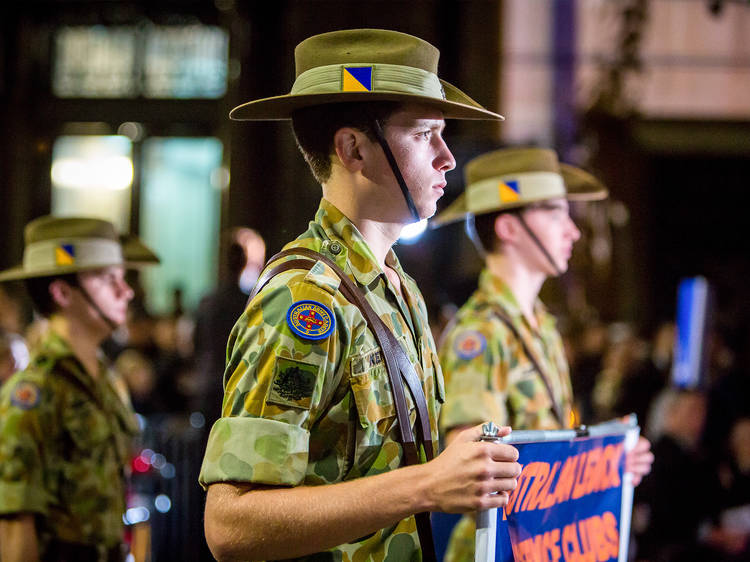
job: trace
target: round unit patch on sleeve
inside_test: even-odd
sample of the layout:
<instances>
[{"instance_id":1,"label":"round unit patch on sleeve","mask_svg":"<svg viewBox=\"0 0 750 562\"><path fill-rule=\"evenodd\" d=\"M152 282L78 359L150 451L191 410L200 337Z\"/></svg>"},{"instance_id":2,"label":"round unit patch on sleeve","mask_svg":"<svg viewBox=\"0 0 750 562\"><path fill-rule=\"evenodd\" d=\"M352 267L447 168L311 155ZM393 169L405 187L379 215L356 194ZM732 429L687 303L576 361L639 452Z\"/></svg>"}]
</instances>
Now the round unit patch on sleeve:
<instances>
[{"instance_id":1,"label":"round unit patch on sleeve","mask_svg":"<svg viewBox=\"0 0 750 562\"><path fill-rule=\"evenodd\" d=\"M486 347L486 339L483 334L475 330L465 330L456 337L454 344L454 350L458 357L465 360L470 360L482 354Z\"/></svg>"},{"instance_id":2,"label":"round unit patch on sleeve","mask_svg":"<svg viewBox=\"0 0 750 562\"><path fill-rule=\"evenodd\" d=\"M26 381L19 381L11 392L11 404L23 410L29 410L37 406L40 400L41 392L40 388L36 384Z\"/></svg>"},{"instance_id":3,"label":"round unit patch on sleeve","mask_svg":"<svg viewBox=\"0 0 750 562\"><path fill-rule=\"evenodd\" d=\"M311 300L303 300L292 304L288 310L287 317L287 321L290 328L294 333L303 338L313 340L320 340L329 336L335 328L335 319L330 309L321 303Z\"/></svg>"}]
</instances>

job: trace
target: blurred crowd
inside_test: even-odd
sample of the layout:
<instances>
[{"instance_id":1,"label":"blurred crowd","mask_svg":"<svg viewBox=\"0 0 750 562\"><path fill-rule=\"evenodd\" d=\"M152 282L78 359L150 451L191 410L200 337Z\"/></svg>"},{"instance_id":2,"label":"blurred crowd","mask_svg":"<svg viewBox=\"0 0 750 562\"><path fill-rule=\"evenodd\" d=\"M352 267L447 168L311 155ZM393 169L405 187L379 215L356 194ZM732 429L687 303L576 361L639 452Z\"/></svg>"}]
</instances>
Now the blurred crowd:
<instances>
[{"instance_id":1,"label":"blurred crowd","mask_svg":"<svg viewBox=\"0 0 750 562\"><path fill-rule=\"evenodd\" d=\"M715 330L710 337L709 365L702 389L678 390L670 382L675 325L665 321L646 337L627 324L592 321L576 330L566 330L565 342L572 373L578 419L589 424L634 412L645 435L652 441L656 458L652 472L636 490L633 518L633 559L647 561L750 560L750 393L750 363L740 338ZM154 560L210 559L202 538L202 493L196 482L201 456L211 423L220 415L222 380L227 338L265 261L265 246L261 237L251 229L238 229L227 234L225 267L218 287L204 298L194 314L188 314L181 305L180 292L176 290L174 312L163 316L149 315L136 279L131 280L137 295L130 307L128 323L104 346L111 363L127 384L144 433L133 461L133 482L129 514L133 523L150 520ZM0 285L0 384L15 371L25 367L44 328L44 322L33 318L22 291ZM442 306L434 326L445 325L457 308L453 305Z\"/></svg>"},{"instance_id":2,"label":"blurred crowd","mask_svg":"<svg viewBox=\"0 0 750 562\"><path fill-rule=\"evenodd\" d=\"M750 561L750 402L747 398L750 387L750 366L745 347L732 342L742 342L736 331L716 326L709 336L707 366L702 384L696 389L679 389L672 384L671 375L675 328L673 322L663 322L646 338L624 323L606 324L592 322L568 337L567 345L579 418L590 424L635 412L643 433L652 441L655 458L652 472L636 490L633 517L633 559L645 561Z\"/></svg>"}]
</instances>

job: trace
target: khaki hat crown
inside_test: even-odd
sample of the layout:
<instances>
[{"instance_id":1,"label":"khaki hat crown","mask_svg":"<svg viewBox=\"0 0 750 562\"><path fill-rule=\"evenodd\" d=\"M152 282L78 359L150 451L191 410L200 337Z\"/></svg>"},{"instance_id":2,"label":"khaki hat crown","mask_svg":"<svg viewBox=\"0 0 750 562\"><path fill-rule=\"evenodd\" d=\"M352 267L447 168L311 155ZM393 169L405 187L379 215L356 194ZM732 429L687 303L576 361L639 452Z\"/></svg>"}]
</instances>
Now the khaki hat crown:
<instances>
[{"instance_id":1,"label":"khaki hat crown","mask_svg":"<svg viewBox=\"0 0 750 562\"><path fill-rule=\"evenodd\" d=\"M436 227L463 219L470 215L477 215L521 207L537 202L559 198L582 201L605 199L608 194L606 187L593 176L582 169L559 162L556 152L550 149L532 148L513 148L496 150L476 157L467 163L464 169L466 189L458 198L431 222Z\"/></svg>"},{"instance_id":2,"label":"khaki hat crown","mask_svg":"<svg viewBox=\"0 0 750 562\"><path fill-rule=\"evenodd\" d=\"M81 217L65 217L43 216L32 221L26 225L24 232L25 245L22 265L0 272L0 281L61 275L111 266L137 267L149 263L158 263L158 258L135 237L131 237L133 248L137 248L141 255L134 255L134 259L130 259L129 253L123 251L123 247L113 225L107 221L95 218ZM140 259L144 252L148 252L150 259Z\"/></svg>"},{"instance_id":3,"label":"khaki hat crown","mask_svg":"<svg viewBox=\"0 0 750 562\"><path fill-rule=\"evenodd\" d=\"M353 29L325 33L305 39L295 49L295 82L289 94L256 100L241 105L232 110L230 117L236 120L264 120L289 119L296 109L332 103L380 101L394 101L422 103L440 109L446 118L473 119L503 119L500 115L487 110L456 87L438 78L437 74L439 51L426 41L401 32L377 29Z\"/></svg>"}]
</instances>

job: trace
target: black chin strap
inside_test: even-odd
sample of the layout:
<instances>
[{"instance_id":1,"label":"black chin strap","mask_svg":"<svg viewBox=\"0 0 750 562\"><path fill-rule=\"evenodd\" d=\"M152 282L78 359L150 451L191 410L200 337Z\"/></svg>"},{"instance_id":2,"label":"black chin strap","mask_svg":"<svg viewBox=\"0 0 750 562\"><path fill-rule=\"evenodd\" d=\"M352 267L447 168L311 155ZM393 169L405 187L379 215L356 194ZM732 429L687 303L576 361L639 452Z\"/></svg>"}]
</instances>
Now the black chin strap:
<instances>
[{"instance_id":1,"label":"black chin strap","mask_svg":"<svg viewBox=\"0 0 750 562\"><path fill-rule=\"evenodd\" d=\"M112 331L118 330L119 326L106 315L96 303L85 288L84 289L79 283L76 287L80 292L84 298L93 308L104 322L110 327Z\"/></svg>"},{"instance_id":2,"label":"black chin strap","mask_svg":"<svg viewBox=\"0 0 750 562\"><path fill-rule=\"evenodd\" d=\"M552 266L557 276L564 274L557 265L552 257L533 231L528 225L523 217L522 213L518 213L517 216L522 226L541 252L546 258Z\"/></svg>"},{"instance_id":3,"label":"black chin strap","mask_svg":"<svg viewBox=\"0 0 750 562\"><path fill-rule=\"evenodd\" d=\"M372 119L373 125L373 130L378 141L381 146L400 187L410 213L415 222L419 221L420 217L394 156L385 138L383 129L378 119Z\"/></svg>"}]
</instances>

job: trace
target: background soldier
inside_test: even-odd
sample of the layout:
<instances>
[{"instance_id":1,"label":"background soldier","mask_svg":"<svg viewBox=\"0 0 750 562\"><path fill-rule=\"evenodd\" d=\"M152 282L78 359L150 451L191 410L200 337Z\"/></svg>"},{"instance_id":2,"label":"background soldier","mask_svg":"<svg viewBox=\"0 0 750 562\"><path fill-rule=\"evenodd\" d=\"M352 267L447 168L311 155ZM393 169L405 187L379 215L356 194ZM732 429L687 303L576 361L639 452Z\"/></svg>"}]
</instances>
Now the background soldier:
<instances>
[{"instance_id":1,"label":"background soldier","mask_svg":"<svg viewBox=\"0 0 750 562\"><path fill-rule=\"evenodd\" d=\"M49 329L33 352L29 366L9 379L0 392L0 560L5 561L122 561L123 517L125 510L124 468L130 459L131 440L138 428L123 385L118 384L101 359L100 344L126 320L127 307L134 294L124 279L125 268L138 265L127 261L112 224L97 219L41 217L26 226L23 265L0 273L0 280L23 279L36 310L49 319ZM156 257L137 240L130 240L132 250L148 257L151 264Z\"/></svg>"},{"instance_id":2,"label":"background soldier","mask_svg":"<svg viewBox=\"0 0 750 562\"><path fill-rule=\"evenodd\" d=\"M200 479L208 487L205 522L208 544L218 559L260 559L299 558L335 560L417 560L422 557L414 514L434 510L464 512L504 504L518 474L517 451L508 445L477 443L482 428L471 428L456 439L454 445L430 462L406 467L398 431L405 428L396 421L395 401L382 352L360 309L342 295L342 285L352 281L413 365L429 418L426 439L419 444L423 459L437 444L437 415L443 398L443 382L422 296L413 280L405 274L391 248L406 223L432 216L445 185L445 173L456 165L443 139L444 118L500 119L436 76L438 51L426 42L406 34L381 30L348 30L313 36L296 47L297 78L290 94L247 103L231 112L235 119L292 119L296 139L323 191L323 200L308 230L287 247L301 253L303 247L323 254L308 272L289 262L271 259L276 274L250 303L230 336L222 418L212 427ZM324 256L345 272L343 280L322 260ZM406 396L412 409L417 400Z\"/></svg>"},{"instance_id":3,"label":"background soldier","mask_svg":"<svg viewBox=\"0 0 750 562\"><path fill-rule=\"evenodd\" d=\"M468 234L485 260L485 268L479 279L479 288L461 308L443 336L440 348L440 360L446 379L446 400L440 417L440 426L449 444L459 430L485 419L491 419L519 430L562 429L573 426L573 399L569 372L561 338L551 317L537 296L546 278L566 272L573 245L581 235L569 215L568 200L593 200L606 198L607 190L593 176L578 168L559 163L554 151L534 148L497 150L472 159L465 167L466 192L433 221L437 226L465 218ZM445 560L474 561L474 518L463 517L451 537ZM634 473L635 484L648 471L653 460L648 442L643 437L628 459L628 470Z\"/></svg>"}]
</instances>

